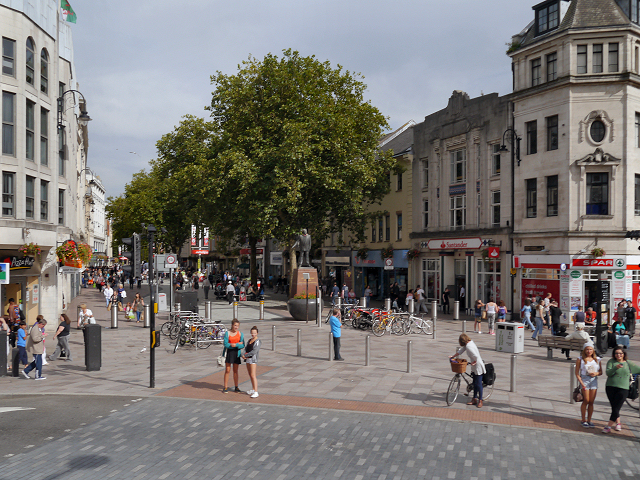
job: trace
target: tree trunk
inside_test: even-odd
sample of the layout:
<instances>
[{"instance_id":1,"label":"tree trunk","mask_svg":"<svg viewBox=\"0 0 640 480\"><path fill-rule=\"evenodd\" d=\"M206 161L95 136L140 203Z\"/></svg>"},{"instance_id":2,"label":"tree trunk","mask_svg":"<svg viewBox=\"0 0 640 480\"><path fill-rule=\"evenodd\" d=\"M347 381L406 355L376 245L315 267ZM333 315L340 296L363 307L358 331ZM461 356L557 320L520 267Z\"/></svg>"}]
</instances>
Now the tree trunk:
<instances>
[{"instance_id":1,"label":"tree trunk","mask_svg":"<svg viewBox=\"0 0 640 480\"><path fill-rule=\"evenodd\" d=\"M296 252L294 248L293 247L293 243L291 243L289 248L290 258L290 268L288 273L289 281L289 292L291 292L291 286L294 280L292 275L293 271L297 269L297 263Z\"/></svg>"},{"instance_id":2,"label":"tree trunk","mask_svg":"<svg viewBox=\"0 0 640 480\"><path fill-rule=\"evenodd\" d=\"M258 238L251 236L249 236L250 254L250 270L251 284L257 287L257 263L256 259L257 251L257 247L256 249Z\"/></svg>"}]
</instances>

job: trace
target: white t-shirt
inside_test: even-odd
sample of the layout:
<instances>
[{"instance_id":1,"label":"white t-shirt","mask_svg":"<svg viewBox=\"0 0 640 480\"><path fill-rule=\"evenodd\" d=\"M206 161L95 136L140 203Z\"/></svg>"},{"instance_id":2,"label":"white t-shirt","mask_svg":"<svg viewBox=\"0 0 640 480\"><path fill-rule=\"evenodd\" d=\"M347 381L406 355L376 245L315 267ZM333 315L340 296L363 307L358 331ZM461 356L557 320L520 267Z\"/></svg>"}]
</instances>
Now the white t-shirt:
<instances>
[{"instance_id":1,"label":"white t-shirt","mask_svg":"<svg viewBox=\"0 0 640 480\"><path fill-rule=\"evenodd\" d=\"M96 323L95 319L91 310L90 309L86 309L86 311L80 311L79 318L81 324L83 323L94 324Z\"/></svg>"},{"instance_id":2,"label":"white t-shirt","mask_svg":"<svg viewBox=\"0 0 640 480\"><path fill-rule=\"evenodd\" d=\"M421 287L420 289L416 290L416 296L418 301L420 301L424 299L424 291Z\"/></svg>"}]
</instances>

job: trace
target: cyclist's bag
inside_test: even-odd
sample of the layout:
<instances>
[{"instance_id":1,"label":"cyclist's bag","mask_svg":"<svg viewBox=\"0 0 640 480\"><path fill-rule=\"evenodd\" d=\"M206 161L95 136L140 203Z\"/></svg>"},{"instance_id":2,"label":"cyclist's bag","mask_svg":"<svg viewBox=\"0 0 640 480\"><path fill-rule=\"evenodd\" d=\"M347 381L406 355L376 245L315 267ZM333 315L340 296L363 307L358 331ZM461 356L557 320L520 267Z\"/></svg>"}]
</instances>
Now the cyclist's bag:
<instances>
[{"instance_id":1,"label":"cyclist's bag","mask_svg":"<svg viewBox=\"0 0 640 480\"><path fill-rule=\"evenodd\" d=\"M635 400L638 399L639 395L638 383L640 380L634 380L632 375L630 378L630 384L628 393L627 398L631 400Z\"/></svg>"},{"instance_id":2,"label":"cyclist's bag","mask_svg":"<svg viewBox=\"0 0 640 480\"><path fill-rule=\"evenodd\" d=\"M483 377L483 383L488 386L493 385L495 381L496 377L494 367L492 363L486 363L485 366L486 372Z\"/></svg>"}]
</instances>

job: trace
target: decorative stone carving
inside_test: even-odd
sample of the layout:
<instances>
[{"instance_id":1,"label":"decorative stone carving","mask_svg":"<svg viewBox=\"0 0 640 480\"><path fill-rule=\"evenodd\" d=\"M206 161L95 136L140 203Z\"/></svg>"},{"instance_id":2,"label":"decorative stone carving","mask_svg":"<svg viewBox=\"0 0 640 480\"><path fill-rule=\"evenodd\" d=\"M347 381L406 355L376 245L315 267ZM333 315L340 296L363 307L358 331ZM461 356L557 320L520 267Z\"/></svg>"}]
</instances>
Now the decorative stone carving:
<instances>
[{"instance_id":1,"label":"decorative stone carving","mask_svg":"<svg viewBox=\"0 0 640 480\"><path fill-rule=\"evenodd\" d=\"M580 127L579 129L578 140L580 144L588 139L587 131L593 121L598 120L603 122L607 130L605 137L605 139L608 137L610 144L614 139L614 122L604 110L594 110L587 115L584 119L579 122ZM604 143L604 139L603 142L598 143Z\"/></svg>"}]
</instances>

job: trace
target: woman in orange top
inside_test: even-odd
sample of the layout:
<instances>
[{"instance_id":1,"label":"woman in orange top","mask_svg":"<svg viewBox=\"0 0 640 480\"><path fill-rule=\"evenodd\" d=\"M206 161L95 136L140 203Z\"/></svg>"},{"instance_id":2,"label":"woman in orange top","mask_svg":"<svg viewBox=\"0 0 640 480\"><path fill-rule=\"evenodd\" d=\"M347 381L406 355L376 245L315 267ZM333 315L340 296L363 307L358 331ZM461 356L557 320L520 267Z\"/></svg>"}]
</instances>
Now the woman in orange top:
<instances>
[{"instance_id":1,"label":"woman in orange top","mask_svg":"<svg viewBox=\"0 0 640 480\"><path fill-rule=\"evenodd\" d=\"M239 330L239 326L240 322L236 319L233 319L231 326L231 330L225 332L224 339L224 346L226 354L225 369L223 385L223 393L228 393L228 380L232 364L233 366L233 375L235 387L235 392L242 393L238 386L239 380L239 366L241 363L241 352L244 347L244 339L243 335Z\"/></svg>"}]
</instances>

